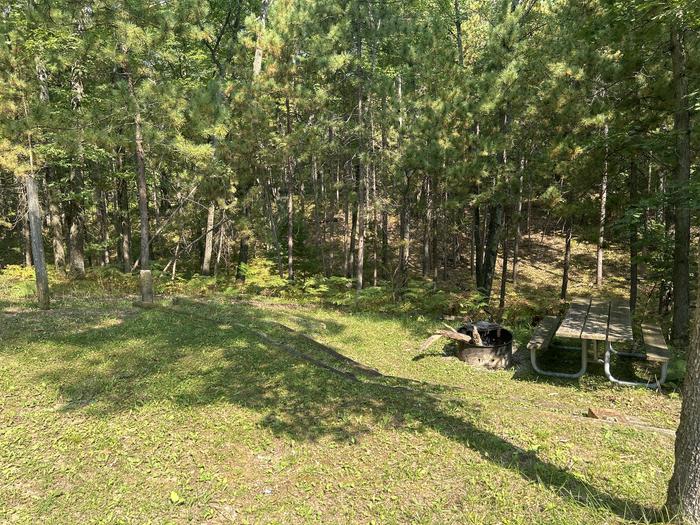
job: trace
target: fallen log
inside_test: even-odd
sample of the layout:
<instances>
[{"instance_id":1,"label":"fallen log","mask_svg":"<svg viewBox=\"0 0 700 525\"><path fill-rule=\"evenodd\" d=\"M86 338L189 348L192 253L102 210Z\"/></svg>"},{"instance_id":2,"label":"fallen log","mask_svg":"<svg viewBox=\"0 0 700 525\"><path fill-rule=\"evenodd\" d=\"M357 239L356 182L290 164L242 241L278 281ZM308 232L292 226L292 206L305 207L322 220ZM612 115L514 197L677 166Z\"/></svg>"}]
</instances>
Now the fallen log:
<instances>
[{"instance_id":1,"label":"fallen log","mask_svg":"<svg viewBox=\"0 0 700 525\"><path fill-rule=\"evenodd\" d=\"M451 330L439 330L425 340L421 346L419 347L419 351L423 352L426 350L439 339L442 337L444 337L464 343L472 344L473 338L470 336L457 331L450 327L447 327Z\"/></svg>"}]
</instances>

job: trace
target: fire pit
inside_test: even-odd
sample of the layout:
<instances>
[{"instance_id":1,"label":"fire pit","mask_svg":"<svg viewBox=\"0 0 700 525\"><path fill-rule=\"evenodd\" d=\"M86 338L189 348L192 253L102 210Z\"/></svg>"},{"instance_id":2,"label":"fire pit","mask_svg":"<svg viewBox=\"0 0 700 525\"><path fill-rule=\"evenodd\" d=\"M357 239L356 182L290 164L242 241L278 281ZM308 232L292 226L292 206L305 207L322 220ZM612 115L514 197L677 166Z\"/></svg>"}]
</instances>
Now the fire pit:
<instances>
[{"instance_id":1,"label":"fire pit","mask_svg":"<svg viewBox=\"0 0 700 525\"><path fill-rule=\"evenodd\" d=\"M471 338L471 342L461 339L457 341L458 346L457 357L468 364L494 369L505 368L509 366L512 358L512 333L498 324L485 321L480 321L475 324L467 323L459 328L458 332Z\"/></svg>"}]
</instances>

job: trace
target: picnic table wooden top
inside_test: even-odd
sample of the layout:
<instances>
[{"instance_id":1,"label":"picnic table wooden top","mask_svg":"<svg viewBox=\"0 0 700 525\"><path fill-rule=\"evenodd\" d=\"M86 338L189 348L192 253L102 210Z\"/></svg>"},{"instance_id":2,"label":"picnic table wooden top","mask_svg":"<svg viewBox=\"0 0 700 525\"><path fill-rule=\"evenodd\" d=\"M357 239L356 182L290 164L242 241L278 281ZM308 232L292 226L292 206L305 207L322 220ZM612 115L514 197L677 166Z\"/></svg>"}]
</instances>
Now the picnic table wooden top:
<instances>
[{"instance_id":1,"label":"picnic table wooden top","mask_svg":"<svg viewBox=\"0 0 700 525\"><path fill-rule=\"evenodd\" d=\"M602 341L609 340L613 342L629 341L633 339L631 318L629 306L622 302L585 298L574 298L563 320L556 333L556 337Z\"/></svg>"}]
</instances>

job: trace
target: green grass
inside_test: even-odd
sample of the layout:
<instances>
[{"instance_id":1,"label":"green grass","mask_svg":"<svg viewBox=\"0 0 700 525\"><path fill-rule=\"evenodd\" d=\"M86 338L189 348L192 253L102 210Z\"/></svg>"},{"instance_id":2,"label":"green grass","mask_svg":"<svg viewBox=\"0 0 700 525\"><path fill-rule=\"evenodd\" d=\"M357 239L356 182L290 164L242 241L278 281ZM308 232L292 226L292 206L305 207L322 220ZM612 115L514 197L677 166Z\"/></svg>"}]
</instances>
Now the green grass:
<instances>
[{"instance_id":1,"label":"green grass","mask_svg":"<svg viewBox=\"0 0 700 525\"><path fill-rule=\"evenodd\" d=\"M668 432L623 425L605 424L580 417L590 406L616 408L646 424L671 430L677 422L679 402L672 396L610 386L596 371L582 382L546 381L525 372L475 370L441 354L440 343L423 356L415 349L437 322L417 317L355 313L311 307L249 306L223 299L204 302L183 301L144 311L123 300L101 301L64 297L58 309L39 313L18 295L4 294L0 348L0 522L101 523L615 523L650 520L663 501L672 466L673 439ZM282 323L335 348L340 354L381 372L373 374L274 323ZM273 344L260 332L285 345Z\"/></svg>"},{"instance_id":2,"label":"green grass","mask_svg":"<svg viewBox=\"0 0 700 525\"><path fill-rule=\"evenodd\" d=\"M681 405L673 384L662 393L611 386L597 364L579 381L541 378L524 368L493 372L474 369L445 354L443 342L420 354L419 345L440 323L433 312L478 314L469 309L469 293L458 290L466 276L457 273L443 284L450 292L430 294L430 283L417 283L405 304L391 304L388 290L370 289L357 302L344 280L313 279L289 285L256 266L246 287L237 286L230 278L156 279L161 307L142 310L131 305L137 290L136 276L125 276L113 268L89 270L88 279L73 281L51 273L52 310L42 313L35 308L32 270L9 266L0 278L0 522L19 523L549 523L572 524L648 522L657 519L673 464L673 433ZM561 241L537 235L524 245L518 290L510 284L503 318L521 346L529 339L533 317L562 310L559 300ZM572 253L571 296L591 293L594 247L576 241ZM625 297L625 254L611 249L606 254L608 277L600 296ZM590 407L613 408L625 414L634 424L609 424L582 417ZM541 356L546 365L576 370L577 355L561 353ZM619 376L630 377L641 371L616 362ZM654 307L644 303L639 310L647 317ZM188 295L173 304L166 294Z\"/></svg>"}]
</instances>

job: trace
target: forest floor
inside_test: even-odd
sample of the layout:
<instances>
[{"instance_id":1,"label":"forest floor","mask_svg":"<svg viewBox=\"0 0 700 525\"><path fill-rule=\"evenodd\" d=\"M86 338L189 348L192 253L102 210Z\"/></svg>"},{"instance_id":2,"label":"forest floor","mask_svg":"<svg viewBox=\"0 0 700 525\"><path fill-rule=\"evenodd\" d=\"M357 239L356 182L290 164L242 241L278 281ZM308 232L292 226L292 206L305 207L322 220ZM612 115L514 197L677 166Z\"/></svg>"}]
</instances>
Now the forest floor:
<instances>
[{"instance_id":1,"label":"forest floor","mask_svg":"<svg viewBox=\"0 0 700 525\"><path fill-rule=\"evenodd\" d=\"M21 292L30 277L4 272L0 284L0 523L107 523L619 523L656 521L673 464L673 435L681 403L672 386L662 392L616 387L606 381L597 365L580 382L536 377L525 365L506 371L478 371L444 354L442 342L421 353L417 347L441 321L421 315L391 315L309 305L299 306L261 298L246 302L221 294L200 298L162 299L154 309L133 307L133 297L64 292L51 311L39 312ZM534 275L556 287L556 265L532 251L524 260L521 296L525 297ZM615 409L629 418L629 424L611 423L583 417L589 408ZM572 288L587 291L584 260L575 263ZM616 289L613 279L609 293L624 293L624 278ZM522 327L517 333L520 342L529 336Z\"/></svg>"}]
</instances>

